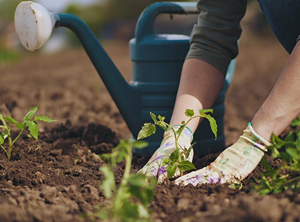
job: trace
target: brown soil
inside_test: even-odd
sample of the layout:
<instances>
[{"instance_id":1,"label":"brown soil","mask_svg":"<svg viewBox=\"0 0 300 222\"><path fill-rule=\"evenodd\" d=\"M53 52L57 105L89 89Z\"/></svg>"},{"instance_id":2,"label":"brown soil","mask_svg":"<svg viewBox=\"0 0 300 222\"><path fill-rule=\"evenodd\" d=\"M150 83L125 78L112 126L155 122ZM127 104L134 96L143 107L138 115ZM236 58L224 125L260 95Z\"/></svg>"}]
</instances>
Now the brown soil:
<instances>
[{"instance_id":1,"label":"brown soil","mask_svg":"<svg viewBox=\"0 0 300 222\"><path fill-rule=\"evenodd\" d=\"M68 51L56 55L26 54L19 63L0 67L1 82L0 93L0 108L4 115L10 115L17 119L22 118L26 111L38 103L40 108L38 112L59 120L57 123L41 125L39 141L34 141L24 136L18 141L13 152L12 161L7 161L4 154L0 152L0 221L88 221L80 216L85 213L98 211L100 203L105 203L103 192L98 188L103 177L98 168L106 164L96 155L107 152L118 143L119 138L129 138L130 134L120 114L82 49ZM223 185L208 185L197 187L179 187L172 184L158 186L150 208L153 212L151 219L156 222L171 221L300 221L300 194L289 192L276 195L259 196L255 193L249 194L252 184L247 182L243 190L233 190ZM273 37L263 38L252 36L246 31L240 42L240 54L238 58L235 77L227 95L225 122L225 133L228 145L233 143L264 100L276 80L288 57L282 48ZM106 42L104 46L128 81L130 78L130 63L127 43L117 42ZM215 159L216 153L202 158L196 157L194 162L199 169ZM132 172L136 172L146 162L145 158L134 157ZM115 172L119 180L122 175L123 168L122 163ZM259 177L258 169L249 178Z\"/></svg>"}]
</instances>

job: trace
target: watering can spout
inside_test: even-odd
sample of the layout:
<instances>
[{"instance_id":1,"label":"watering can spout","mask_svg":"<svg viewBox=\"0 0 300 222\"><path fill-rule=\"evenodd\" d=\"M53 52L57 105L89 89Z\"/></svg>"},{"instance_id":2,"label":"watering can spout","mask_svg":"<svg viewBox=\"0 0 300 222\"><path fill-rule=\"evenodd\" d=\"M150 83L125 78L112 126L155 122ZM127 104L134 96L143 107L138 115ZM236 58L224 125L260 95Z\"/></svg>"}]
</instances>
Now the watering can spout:
<instances>
[{"instance_id":1,"label":"watering can spout","mask_svg":"<svg viewBox=\"0 0 300 222\"><path fill-rule=\"evenodd\" d=\"M39 49L42 45L46 43L50 36L55 25L58 21L58 14L49 12L46 8L39 4L29 1L24 1L19 4L16 9L15 14L15 19L14 17L16 31L21 43L27 50L32 51Z\"/></svg>"},{"instance_id":2,"label":"watering can spout","mask_svg":"<svg viewBox=\"0 0 300 222\"><path fill-rule=\"evenodd\" d=\"M41 47L49 38L54 27L66 27L72 30L77 36L104 83L130 129L137 128L134 119L135 113L138 109L136 106L138 98L138 94L134 86L130 86L123 77L113 62L107 54L95 36L86 24L79 18L70 14L59 14L50 12L40 4L29 1L19 3L15 13L15 27L22 45L28 50L33 51Z\"/></svg>"}]
</instances>

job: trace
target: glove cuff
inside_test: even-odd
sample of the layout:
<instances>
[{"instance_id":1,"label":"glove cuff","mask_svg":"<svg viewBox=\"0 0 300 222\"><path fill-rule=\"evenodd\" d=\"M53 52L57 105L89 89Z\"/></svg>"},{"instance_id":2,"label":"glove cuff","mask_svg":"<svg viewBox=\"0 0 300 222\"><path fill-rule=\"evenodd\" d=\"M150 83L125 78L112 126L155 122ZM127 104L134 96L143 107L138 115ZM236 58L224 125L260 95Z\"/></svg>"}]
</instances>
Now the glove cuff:
<instances>
[{"instance_id":1,"label":"glove cuff","mask_svg":"<svg viewBox=\"0 0 300 222\"><path fill-rule=\"evenodd\" d=\"M193 138L193 134L192 130L188 127L186 126L183 130L180 136L181 137L188 138L190 143L192 142ZM164 133L168 133L164 136L166 137L171 133L173 136L173 132L169 127L168 130ZM176 131L183 125L173 125L174 130Z\"/></svg>"},{"instance_id":2,"label":"glove cuff","mask_svg":"<svg viewBox=\"0 0 300 222\"><path fill-rule=\"evenodd\" d=\"M244 134L240 137L246 140L254 145L261 150L265 152L267 152L266 146L270 146L271 144L265 139L256 133L253 128L251 122L250 123L249 121L248 126L244 131Z\"/></svg>"}]
</instances>

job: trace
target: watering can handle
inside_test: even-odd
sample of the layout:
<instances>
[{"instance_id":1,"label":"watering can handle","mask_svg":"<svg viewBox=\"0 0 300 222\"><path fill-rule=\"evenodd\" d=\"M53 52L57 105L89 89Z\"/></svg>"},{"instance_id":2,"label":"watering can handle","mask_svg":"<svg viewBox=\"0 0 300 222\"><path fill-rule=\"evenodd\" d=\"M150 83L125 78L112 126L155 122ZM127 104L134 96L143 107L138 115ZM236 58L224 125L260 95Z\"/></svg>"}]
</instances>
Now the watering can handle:
<instances>
[{"instance_id":1,"label":"watering can handle","mask_svg":"<svg viewBox=\"0 0 300 222\"><path fill-rule=\"evenodd\" d=\"M162 13L171 14L196 14L200 13L196 6L198 4L195 2L159 2L151 5L146 8L142 13L137 23L136 30L136 41L138 42L142 40L144 36L152 35L154 34L153 25L156 18L159 14L164 14Z\"/></svg>"}]
</instances>

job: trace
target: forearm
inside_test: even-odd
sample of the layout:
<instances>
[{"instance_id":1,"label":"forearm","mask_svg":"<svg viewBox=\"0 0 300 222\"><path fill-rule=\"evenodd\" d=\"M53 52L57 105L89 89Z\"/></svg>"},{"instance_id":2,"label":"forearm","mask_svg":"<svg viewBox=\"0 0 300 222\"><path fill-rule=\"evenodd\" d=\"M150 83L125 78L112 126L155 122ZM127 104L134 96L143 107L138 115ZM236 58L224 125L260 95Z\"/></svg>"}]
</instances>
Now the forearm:
<instances>
[{"instance_id":1,"label":"forearm","mask_svg":"<svg viewBox=\"0 0 300 222\"><path fill-rule=\"evenodd\" d=\"M268 97L255 115L252 121L254 129L256 130L259 135L268 140L273 132L276 136L280 134L286 129L293 119L299 115L300 111L300 46L300 42L298 42L293 51L288 62L285 67L276 83Z\"/></svg>"},{"instance_id":2,"label":"forearm","mask_svg":"<svg viewBox=\"0 0 300 222\"><path fill-rule=\"evenodd\" d=\"M188 119L184 114L186 109L192 109L196 111L200 109L205 109L210 108L213 104L219 93L222 88L224 81L224 77L219 70L203 60L190 58L186 60L183 67L180 83L178 91L175 105L170 124L175 125L181 124L182 120L186 121ZM200 120L198 119L194 119L187 125L194 133L196 130Z\"/></svg>"}]
</instances>

